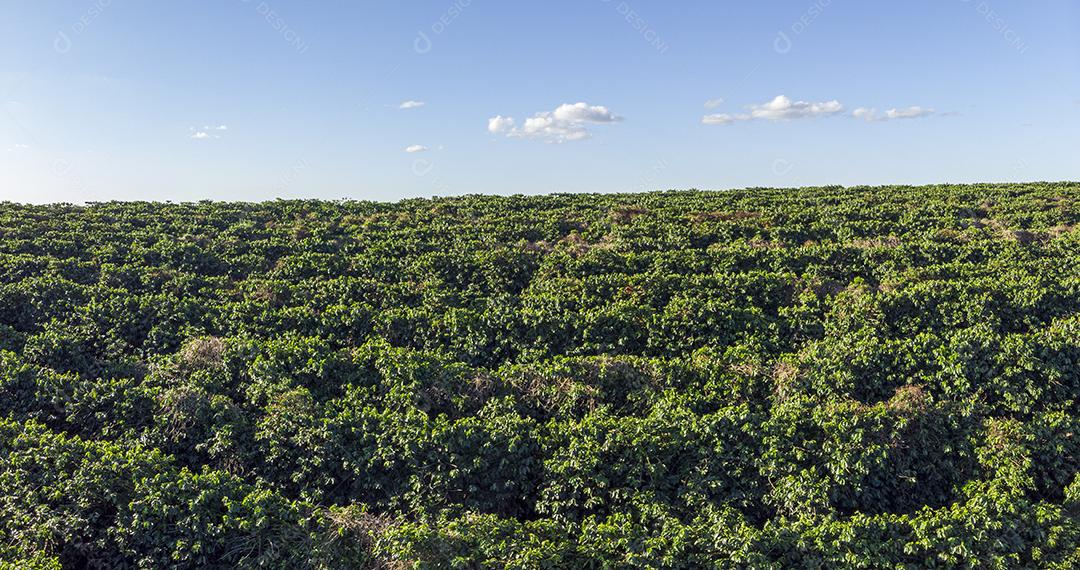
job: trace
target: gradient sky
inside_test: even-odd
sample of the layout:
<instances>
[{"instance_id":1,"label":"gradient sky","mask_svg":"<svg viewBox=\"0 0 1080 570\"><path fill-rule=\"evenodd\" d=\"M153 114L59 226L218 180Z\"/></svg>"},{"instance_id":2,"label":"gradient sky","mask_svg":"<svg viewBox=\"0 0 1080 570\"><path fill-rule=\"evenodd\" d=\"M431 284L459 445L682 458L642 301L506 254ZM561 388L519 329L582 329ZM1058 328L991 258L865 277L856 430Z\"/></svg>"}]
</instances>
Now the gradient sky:
<instances>
[{"instance_id":1,"label":"gradient sky","mask_svg":"<svg viewBox=\"0 0 1080 570\"><path fill-rule=\"evenodd\" d=\"M1080 3L941 0L874 2L852 0L703 2L442 0L407 2L211 0L181 2L0 0L0 200L35 202L141 199L182 201L199 199L256 200L297 197L391 200L417 196L788 186L1080 179Z\"/></svg>"}]
</instances>

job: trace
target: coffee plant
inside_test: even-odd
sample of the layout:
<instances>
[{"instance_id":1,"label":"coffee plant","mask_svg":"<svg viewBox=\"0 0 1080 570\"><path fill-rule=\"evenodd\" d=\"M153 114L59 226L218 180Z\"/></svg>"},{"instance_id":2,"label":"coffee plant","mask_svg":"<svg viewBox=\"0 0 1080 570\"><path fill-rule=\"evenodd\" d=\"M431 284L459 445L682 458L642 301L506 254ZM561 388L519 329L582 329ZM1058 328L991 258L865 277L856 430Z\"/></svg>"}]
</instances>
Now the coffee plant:
<instances>
[{"instance_id":1,"label":"coffee plant","mask_svg":"<svg viewBox=\"0 0 1080 570\"><path fill-rule=\"evenodd\" d=\"M1072 182L949 186L774 189L609 195L485 196L370 202L0 204L0 569L129 568L1080 568L1080 186Z\"/></svg>"}]
</instances>

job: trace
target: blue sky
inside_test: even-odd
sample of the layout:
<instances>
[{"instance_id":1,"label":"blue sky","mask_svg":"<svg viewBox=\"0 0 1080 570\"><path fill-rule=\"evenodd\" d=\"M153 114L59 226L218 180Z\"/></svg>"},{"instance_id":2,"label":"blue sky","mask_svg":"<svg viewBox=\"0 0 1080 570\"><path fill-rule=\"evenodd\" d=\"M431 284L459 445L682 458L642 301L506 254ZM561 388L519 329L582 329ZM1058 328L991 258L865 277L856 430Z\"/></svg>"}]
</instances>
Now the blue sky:
<instances>
[{"instance_id":1,"label":"blue sky","mask_svg":"<svg viewBox=\"0 0 1080 570\"><path fill-rule=\"evenodd\" d=\"M201 199L257 200L290 197L393 200L405 197L481 193L613 192L663 189L1080 179L1080 2L1008 2L1004 0L711 2L438 0L411 2L213 0L182 2L0 0L0 199L30 202L146 199L179 201Z\"/></svg>"}]
</instances>

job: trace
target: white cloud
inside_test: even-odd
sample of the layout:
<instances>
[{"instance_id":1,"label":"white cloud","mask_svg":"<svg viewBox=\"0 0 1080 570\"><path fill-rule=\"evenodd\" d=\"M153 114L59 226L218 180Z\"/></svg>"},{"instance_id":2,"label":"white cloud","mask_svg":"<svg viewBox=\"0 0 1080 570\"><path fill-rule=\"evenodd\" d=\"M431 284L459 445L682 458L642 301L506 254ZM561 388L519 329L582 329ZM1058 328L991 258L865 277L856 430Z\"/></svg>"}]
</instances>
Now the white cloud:
<instances>
[{"instance_id":1,"label":"white cloud","mask_svg":"<svg viewBox=\"0 0 1080 570\"><path fill-rule=\"evenodd\" d=\"M716 114L710 114L702 117L702 123L709 125L724 125L732 123L738 120L746 120L746 118L741 118L725 113L720 113Z\"/></svg>"},{"instance_id":2,"label":"white cloud","mask_svg":"<svg viewBox=\"0 0 1080 570\"><path fill-rule=\"evenodd\" d=\"M540 112L526 119L520 129L512 117L496 116L488 120L488 131L494 134L503 134L508 137L537 139L550 143L560 143L586 139L592 136L587 127L591 124L603 124L621 121L623 119L615 115L606 107L589 105L584 102L572 103L564 103L551 112Z\"/></svg>"},{"instance_id":3,"label":"white cloud","mask_svg":"<svg viewBox=\"0 0 1080 570\"><path fill-rule=\"evenodd\" d=\"M760 104L754 104L747 106L748 112L733 115L725 113L712 114L703 116L702 123L712 125L724 125L739 121L761 120L776 121L784 121L808 118L832 116L843 111L843 106L836 100L821 102L794 101L783 95L779 95L770 101Z\"/></svg>"},{"instance_id":4,"label":"white cloud","mask_svg":"<svg viewBox=\"0 0 1080 570\"><path fill-rule=\"evenodd\" d=\"M603 106L590 106L583 102L579 102L574 104L564 104L559 106L553 113L554 117L557 121L568 122L583 122L604 123L617 121L620 119Z\"/></svg>"},{"instance_id":5,"label":"white cloud","mask_svg":"<svg viewBox=\"0 0 1080 570\"><path fill-rule=\"evenodd\" d=\"M877 112L874 108L859 107L852 112L852 116L857 119L861 119L867 121L871 121L880 120Z\"/></svg>"},{"instance_id":6,"label":"white cloud","mask_svg":"<svg viewBox=\"0 0 1080 570\"><path fill-rule=\"evenodd\" d=\"M426 146L417 144L413 144L406 147L404 152L410 153L414 153L427 151L430 149Z\"/></svg>"},{"instance_id":7,"label":"white cloud","mask_svg":"<svg viewBox=\"0 0 1080 570\"><path fill-rule=\"evenodd\" d=\"M913 106L900 109L893 108L886 111L886 117L889 119L906 119L923 117L934 114L934 109L917 106Z\"/></svg>"},{"instance_id":8,"label":"white cloud","mask_svg":"<svg viewBox=\"0 0 1080 570\"><path fill-rule=\"evenodd\" d=\"M772 100L763 104L748 106L751 118L775 121L817 117L833 115L842 111L843 107L837 100L815 103L803 101L792 101L784 95L779 95Z\"/></svg>"},{"instance_id":9,"label":"white cloud","mask_svg":"<svg viewBox=\"0 0 1080 570\"><path fill-rule=\"evenodd\" d=\"M870 122L885 121L899 119L909 119L925 117L935 114L934 109L917 106L902 108L895 108L889 109L883 114L878 113L876 109L863 107L856 108L852 113L853 118L861 119Z\"/></svg>"},{"instance_id":10,"label":"white cloud","mask_svg":"<svg viewBox=\"0 0 1080 570\"><path fill-rule=\"evenodd\" d=\"M413 100L406 100L397 107L400 109L412 109L421 107L425 105L425 102Z\"/></svg>"},{"instance_id":11,"label":"white cloud","mask_svg":"<svg viewBox=\"0 0 1080 570\"><path fill-rule=\"evenodd\" d=\"M497 133L508 132L513 130L515 123L513 118L499 115L488 120L488 131L492 133Z\"/></svg>"},{"instance_id":12,"label":"white cloud","mask_svg":"<svg viewBox=\"0 0 1080 570\"><path fill-rule=\"evenodd\" d=\"M704 104L704 108L709 109L713 109L718 107L725 102L723 98L715 98L706 100Z\"/></svg>"},{"instance_id":13,"label":"white cloud","mask_svg":"<svg viewBox=\"0 0 1080 570\"><path fill-rule=\"evenodd\" d=\"M200 128L193 127L189 127L190 134L190 138L198 140L215 139L221 138L220 133L228 130L227 125L222 124L217 126L211 126L205 125Z\"/></svg>"},{"instance_id":14,"label":"white cloud","mask_svg":"<svg viewBox=\"0 0 1080 570\"><path fill-rule=\"evenodd\" d=\"M737 122L755 120L784 121L808 118L833 116L844 111L844 107L836 100L821 102L793 101L782 94L766 103L749 105L745 113L731 114L725 113L707 114L702 117L702 123L709 125L725 125ZM891 108L880 114L876 109L868 107L858 107L851 112L851 117L869 122L875 122L902 119L912 119L933 116L951 116L957 113L936 113L933 108L918 106L912 106L901 108Z\"/></svg>"}]
</instances>

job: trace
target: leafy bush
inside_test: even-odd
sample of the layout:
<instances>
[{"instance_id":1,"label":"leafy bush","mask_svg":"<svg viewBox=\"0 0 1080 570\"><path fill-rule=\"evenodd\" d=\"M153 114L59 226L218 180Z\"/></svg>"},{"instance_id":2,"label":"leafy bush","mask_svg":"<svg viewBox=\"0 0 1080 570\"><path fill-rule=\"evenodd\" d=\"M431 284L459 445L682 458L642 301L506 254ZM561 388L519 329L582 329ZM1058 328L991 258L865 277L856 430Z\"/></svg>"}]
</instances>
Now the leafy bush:
<instances>
[{"instance_id":1,"label":"leafy bush","mask_svg":"<svg viewBox=\"0 0 1080 570\"><path fill-rule=\"evenodd\" d=\"M213 567L310 568L638 568L1080 568L1080 184L1037 184L666 192L627 195L475 196L398 202L130 203L36 206L0 205L0 569Z\"/></svg>"}]
</instances>

